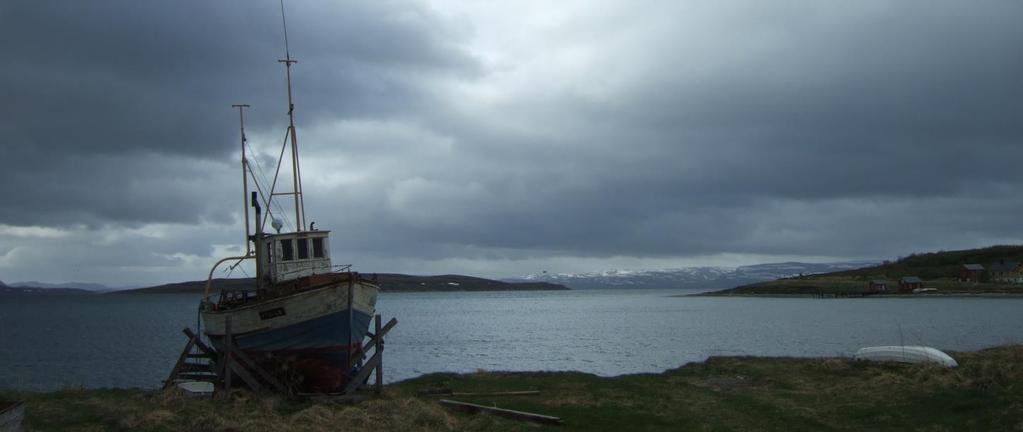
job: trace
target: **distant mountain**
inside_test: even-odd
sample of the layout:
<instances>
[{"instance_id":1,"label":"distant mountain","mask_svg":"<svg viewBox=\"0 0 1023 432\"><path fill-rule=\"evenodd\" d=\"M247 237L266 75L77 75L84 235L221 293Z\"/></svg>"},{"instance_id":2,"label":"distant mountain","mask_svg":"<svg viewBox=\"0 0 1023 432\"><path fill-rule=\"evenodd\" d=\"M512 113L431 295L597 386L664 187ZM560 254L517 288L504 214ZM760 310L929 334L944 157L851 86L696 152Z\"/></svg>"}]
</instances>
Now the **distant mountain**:
<instances>
[{"instance_id":1,"label":"distant mountain","mask_svg":"<svg viewBox=\"0 0 1023 432\"><path fill-rule=\"evenodd\" d=\"M564 290L569 289L561 284L544 281L526 281L510 282L468 276L456 275L421 276L398 274L376 274L377 279L382 291L386 292L397 291L524 291L547 290Z\"/></svg>"},{"instance_id":2,"label":"distant mountain","mask_svg":"<svg viewBox=\"0 0 1023 432\"><path fill-rule=\"evenodd\" d=\"M23 282L17 282L9 284L8 286L26 288L26 287L50 289L57 288L67 288L94 291L107 291L111 289L110 287L104 285L93 283L65 282L67 283L50 283L35 281L25 281Z\"/></svg>"},{"instance_id":3,"label":"distant mountain","mask_svg":"<svg viewBox=\"0 0 1023 432\"><path fill-rule=\"evenodd\" d=\"M3 285L0 288L0 297L9 296L27 296L50 295L93 295L98 293L93 291L73 288L50 288L28 287L15 287Z\"/></svg>"},{"instance_id":4,"label":"distant mountain","mask_svg":"<svg viewBox=\"0 0 1023 432\"><path fill-rule=\"evenodd\" d=\"M850 261L831 263L808 263L792 262L761 264L734 268L724 267L693 267L653 270L613 270L597 273L565 274L553 274L549 273L528 275L520 278L508 278L503 280L510 282L547 282L560 284L573 289L641 289L664 288L695 289L719 289L795 276L850 270L877 264L877 261Z\"/></svg>"},{"instance_id":5,"label":"distant mountain","mask_svg":"<svg viewBox=\"0 0 1023 432\"><path fill-rule=\"evenodd\" d=\"M567 290L565 286L559 284L541 281L510 282L458 275L420 276L398 274L376 274L377 283L383 292L391 292L470 291L510 291L533 290ZM205 281L191 281L144 288L116 291L112 293L144 293L151 294L174 293L201 293L205 286ZM254 278L239 278L235 279L213 279L213 290L224 288L234 290L253 289L255 285ZM363 274L364 277L371 278L375 275Z\"/></svg>"}]
</instances>

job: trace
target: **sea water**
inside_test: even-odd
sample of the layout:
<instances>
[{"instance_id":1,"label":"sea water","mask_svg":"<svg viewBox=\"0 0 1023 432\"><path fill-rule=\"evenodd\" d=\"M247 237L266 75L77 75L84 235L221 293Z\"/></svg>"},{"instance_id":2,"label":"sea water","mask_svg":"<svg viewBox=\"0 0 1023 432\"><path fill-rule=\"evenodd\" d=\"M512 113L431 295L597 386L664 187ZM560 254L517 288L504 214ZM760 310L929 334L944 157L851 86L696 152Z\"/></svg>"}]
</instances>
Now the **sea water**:
<instances>
[{"instance_id":1,"label":"sea water","mask_svg":"<svg viewBox=\"0 0 1023 432\"><path fill-rule=\"evenodd\" d=\"M797 356L851 356L859 347L879 345L926 345L945 350L968 350L1023 342L1023 298L993 297L858 298L852 299L681 297L679 290L575 290L569 291L409 293L381 293L376 307L385 320L395 316L399 322L386 339L385 380L391 382L434 372L469 372L479 370L574 370L604 375L657 372L720 355ZM167 375L187 340L180 330L196 326L198 296L185 294L130 294L121 295L0 297L0 388L51 390L75 386L156 388Z\"/></svg>"}]
</instances>

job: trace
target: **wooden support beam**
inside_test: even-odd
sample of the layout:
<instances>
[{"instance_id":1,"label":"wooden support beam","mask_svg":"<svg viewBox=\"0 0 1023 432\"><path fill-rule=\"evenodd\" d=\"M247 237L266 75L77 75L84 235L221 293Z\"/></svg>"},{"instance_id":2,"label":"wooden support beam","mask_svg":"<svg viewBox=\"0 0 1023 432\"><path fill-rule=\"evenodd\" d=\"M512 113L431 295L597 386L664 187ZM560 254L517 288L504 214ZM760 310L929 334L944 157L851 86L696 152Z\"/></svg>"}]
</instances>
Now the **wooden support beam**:
<instances>
[{"instance_id":1,"label":"wooden support beam","mask_svg":"<svg viewBox=\"0 0 1023 432\"><path fill-rule=\"evenodd\" d=\"M394 318L388 321L379 332L383 335L385 335L399 322ZM375 339L377 334L373 332L367 332L366 336L371 339L365 343L368 346L372 345L372 344Z\"/></svg>"},{"instance_id":2,"label":"wooden support beam","mask_svg":"<svg viewBox=\"0 0 1023 432\"><path fill-rule=\"evenodd\" d=\"M233 352L236 362L240 363L244 368L254 372L261 378L278 392L286 395L290 394L290 389L269 373L243 351L239 349L235 349Z\"/></svg>"},{"instance_id":3,"label":"wooden support beam","mask_svg":"<svg viewBox=\"0 0 1023 432\"><path fill-rule=\"evenodd\" d=\"M190 353L191 350L195 344L196 338L194 335L188 339L185 349L183 350L168 377L164 382L163 390L169 388L177 377Z\"/></svg>"},{"instance_id":4,"label":"wooden support beam","mask_svg":"<svg viewBox=\"0 0 1023 432\"><path fill-rule=\"evenodd\" d=\"M353 392L365 382L381 360L382 356L380 352L376 352L366 363L364 366L354 378L349 381L344 390L343 393L347 395Z\"/></svg>"},{"instance_id":5,"label":"wooden support beam","mask_svg":"<svg viewBox=\"0 0 1023 432\"><path fill-rule=\"evenodd\" d=\"M230 350L232 361L221 361L215 362L211 360L211 368L217 376L226 378L225 374L230 364L230 371L237 375L253 390L257 392L263 391L259 381L249 371L255 372L256 375L271 386L274 390L286 395L290 394L290 390L282 383L264 369L247 354L236 347L232 336L229 350L227 343L228 340L225 336L225 351ZM198 339L198 335L186 328L182 331L192 339L204 358L217 359L216 351Z\"/></svg>"},{"instance_id":6,"label":"wooden support beam","mask_svg":"<svg viewBox=\"0 0 1023 432\"><path fill-rule=\"evenodd\" d=\"M446 407L472 413L479 412L487 412L499 416L518 420L522 420L545 424L558 425L563 425L561 418L539 414L487 406L444 399L438 401Z\"/></svg>"},{"instance_id":7,"label":"wooden support beam","mask_svg":"<svg viewBox=\"0 0 1023 432\"><path fill-rule=\"evenodd\" d=\"M371 373L376 370L382 361L382 353L383 345L377 346L377 341L382 339L398 322L394 317L387 324L377 330L372 336L366 345L375 347L373 356L366 362L355 377L349 381L342 393L347 395L353 392L367 381Z\"/></svg>"},{"instance_id":8,"label":"wooden support beam","mask_svg":"<svg viewBox=\"0 0 1023 432\"><path fill-rule=\"evenodd\" d=\"M217 381L218 377L214 374L194 373L180 373L177 375L179 379L198 381L213 382Z\"/></svg>"},{"instance_id":9,"label":"wooden support beam","mask_svg":"<svg viewBox=\"0 0 1023 432\"><path fill-rule=\"evenodd\" d=\"M211 369L209 364L185 363L179 368L178 372L207 372L214 373Z\"/></svg>"},{"instance_id":10,"label":"wooden support beam","mask_svg":"<svg viewBox=\"0 0 1023 432\"><path fill-rule=\"evenodd\" d=\"M217 354L215 350L214 350L199 339L198 340L198 335L188 328L183 329L183 333L187 336L195 339L195 346L204 354L210 357L215 359Z\"/></svg>"},{"instance_id":11,"label":"wooden support beam","mask_svg":"<svg viewBox=\"0 0 1023 432\"><path fill-rule=\"evenodd\" d=\"M233 364L232 351L233 342L232 337L232 321L231 316L227 315L225 322L225 333L223 342L224 346L224 355L223 359L224 369L224 389L227 394L230 394L232 387L232 369Z\"/></svg>"},{"instance_id":12,"label":"wooden support beam","mask_svg":"<svg viewBox=\"0 0 1023 432\"><path fill-rule=\"evenodd\" d=\"M377 364L375 376L375 391L378 395L382 392L383 384L383 362L379 361ZM382 337L375 337L375 352L378 354L382 354L384 347L384 341ZM382 335L381 330L382 328L380 315L375 315L375 333L378 335Z\"/></svg>"},{"instance_id":13,"label":"wooden support beam","mask_svg":"<svg viewBox=\"0 0 1023 432\"><path fill-rule=\"evenodd\" d=\"M257 393L262 393L263 389L257 380L243 367L235 360L232 360L227 363L227 368L232 373L226 376L236 375L252 390ZM231 388L225 386L229 394Z\"/></svg>"}]
</instances>

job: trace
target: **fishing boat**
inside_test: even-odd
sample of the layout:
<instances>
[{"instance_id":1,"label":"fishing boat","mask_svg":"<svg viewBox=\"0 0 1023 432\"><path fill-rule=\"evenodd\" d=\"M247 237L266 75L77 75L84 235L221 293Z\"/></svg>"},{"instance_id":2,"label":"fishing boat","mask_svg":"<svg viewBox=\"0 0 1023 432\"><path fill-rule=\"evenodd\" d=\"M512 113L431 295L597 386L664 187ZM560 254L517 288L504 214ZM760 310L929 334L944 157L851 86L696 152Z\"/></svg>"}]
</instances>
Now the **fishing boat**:
<instances>
[{"instance_id":1,"label":"fishing boat","mask_svg":"<svg viewBox=\"0 0 1023 432\"><path fill-rule=\"evenodd\" d=\"M352 270L350 265L332 265L330 250L330 231L315 229L315 222L306 225L292 94L291 67L297 62L291 58L285 33L285 58L278 61L286 67L289 124L277 163L278 174L285 157L285 150L290 147L292 182L291 191L277 192L277 174L270 185L260 184L246 156L244 109L249 105L238 105L240 126L243 206L245 225L245 255L223 258L210 270L200 308L202 331L216 350L223 349L225 337L229 332L235 346L268 368L286 374L289 385L299 391L329 392L344 386L362 358L361 345L373 316L379 287ZM223 264L230 263L232 268L246 260L254 260L256 271L254 286L241 290L222 290L211 294L214 271ZM274 199L289 195L294 206L293 230L281 232L284 208ZM264 227L269 219L276 233L266 233ZM249 194L250 180L256 189ZM278 210L276 215L272 209L275 204Z\"/></svg>"}]
</instances>

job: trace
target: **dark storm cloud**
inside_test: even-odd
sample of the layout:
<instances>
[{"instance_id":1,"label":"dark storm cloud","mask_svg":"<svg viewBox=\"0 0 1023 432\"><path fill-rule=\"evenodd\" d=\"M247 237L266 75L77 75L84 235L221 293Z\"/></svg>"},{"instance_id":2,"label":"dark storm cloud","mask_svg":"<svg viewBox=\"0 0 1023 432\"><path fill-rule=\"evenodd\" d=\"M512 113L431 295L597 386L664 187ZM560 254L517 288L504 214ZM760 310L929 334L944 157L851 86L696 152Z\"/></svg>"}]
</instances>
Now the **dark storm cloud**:
<instances>
[{"instance_id":1,"label":"dark storm cloud","mask_svg":"<svg viewBox=\"0 0 1023 432\"><path fill-rule=\"evenodd\" d=\"M196 221L205 209L192 203L207 184L167 196L145 200L136 183L167 181L171 189L180 189L173 178L213 178L213 174L190 170L210 159L225 161L236 150L237 130L231 123L237 116L228 106L237 101L254 105L249 114L253 130L280 125L287 108L282 67L275 62L284 55L279 6L274 2L25 2L0 5L0 48L7 58L0 74L5 102L0 107L0 125L4 154L0 170L0 190L7 199L0 211L0 222L15 224L80 222L82 214L104 220L149 221ZM413 4L367 2L343 8L325 4L291 5L293 41L302 44L291 52L301 63L294 76L306 84L295 96L303 102L298 116L319 117L361 115L388 117L415 108L424 95L404 77L379 73L394 67L416 74L451 69L471 74L473 61L435 34L441 24ZM168 212L147 204L148 200L175 208ZM133 199L134 206L123 206L124 194ZM146 180L148 170L163 175ZM121 195L121 201L106 198Z\"/></svg>"},{"instance_id":2,"label":"dark storm cloud","mask_svg":"<svg viewBox=\"0 0 1023 432\"><path fill-rule=\"evenodd\" d=\"M619 62L643 71L625 90L599 98L572 90L600 80L600 67L571 78L556 94L524 94L500 113L530 119L536 132L507 131L491 124L473 125L464 118L433 114L431 126L454 138L457 156L391 172L399 176L413 171L423 187L408 212L445 215L426 227L407 221L384 203L374 219L400 229L361 246L371 249L400 244L402 253L419 254L443 244L570 254L664 256L738 252L822 254L869 257L950 243L961 247L1019 239L1011 225L1013 187L1023 182L1023 174L1015 167L1023 156L1023 87L1017 77L1023 72L1023 31L1018 24L1023 12L1018 4L995 2L966 7L960 3L883 2L828 8L795 1L777 13L708 14L721 28L705 34L699 46L683 41L686 22L648 38L660 44L614 51L609 43L601 67ZM450 201L451 185L477 184L482 192ZM609 28L609 41L623 28Z\"/></svg>"},{"instance_id":3,"label":"dark storm cloud","mask_svg":"<svg viewBox=\"0 0 1023 432\"><path fill-rule=\"evenodd\" d=\"M471 5L449 8L438 0L436 10L406 2L288 3L299 124L310 219L336 232L337 257L366 257L383 272L392 260L526 260L538 258L687 257L730 253L878 258L918 251L1021 241L1014 215L1021 213L1023 111L1023 6L1014 2L899 1L827 2L666 2L520 5L490 12ZM0 225L93 226L100 230L148 224L200 223L199 238L237 217L235 102L251 103L249 136L274 154L282 136L285 108L278 4L269 3L19 3L0 5L0 45L10 58L0 77L6 99L0 110L2 143ZM158 255L139 258L141 265L169 266L212 253L212 248L184 244L233 244L235 235L161 243ZM9 256L30 257L24 246Z\"/></svg>"}]
</instances>

